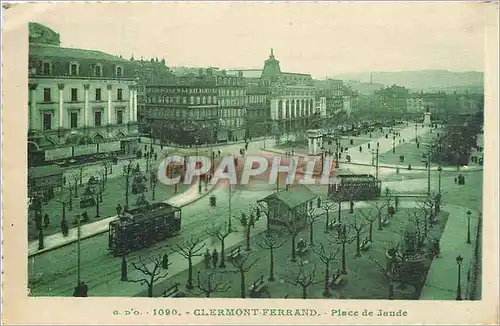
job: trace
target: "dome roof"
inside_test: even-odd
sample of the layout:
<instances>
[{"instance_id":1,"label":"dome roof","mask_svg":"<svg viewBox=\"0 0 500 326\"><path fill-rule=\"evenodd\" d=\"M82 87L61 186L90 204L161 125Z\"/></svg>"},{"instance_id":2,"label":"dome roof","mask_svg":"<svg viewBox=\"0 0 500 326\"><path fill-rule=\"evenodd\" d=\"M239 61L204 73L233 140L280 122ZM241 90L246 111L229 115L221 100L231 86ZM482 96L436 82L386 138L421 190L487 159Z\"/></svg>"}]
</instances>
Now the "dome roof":
<instances>
[{"instance_id":1,"label":"dome roof","mask_svg":"<svg viewBox=\"0 0 500 326\"><path fill-rule=\"evenodd\" d=\"M60 36L58 33L46 26L35 22L29 22L29 43L34 43L52 45L59 46L61 42L60 40Z\"/></svg>"}]
</instances>

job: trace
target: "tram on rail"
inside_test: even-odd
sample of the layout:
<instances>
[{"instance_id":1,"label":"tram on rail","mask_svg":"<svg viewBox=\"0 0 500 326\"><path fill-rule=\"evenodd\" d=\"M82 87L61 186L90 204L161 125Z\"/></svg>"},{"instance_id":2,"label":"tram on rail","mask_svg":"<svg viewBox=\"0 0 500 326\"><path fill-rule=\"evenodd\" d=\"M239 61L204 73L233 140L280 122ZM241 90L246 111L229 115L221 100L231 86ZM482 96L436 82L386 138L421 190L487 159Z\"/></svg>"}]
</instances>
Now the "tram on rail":
<instances>
[{"instance_id":1,"label":"tram on rail","mask_svg":"<svg viewBox=\"0 0 500 326\"><path fill-rule=\"evenodd\" d=\"M346 175L336 175L337 179L340 179L340 182L329 184L328 191L328 197L338 200L345 201L370 200L379 197L381 194L381 181L374 176L369 174L350 174Z\"/></svg>"},{"instance_id":2,"label":"tram on rail","mask_svg":"<svg viewBox=\"0 0 500 326\"><path fill-rule=\"evenodd\" d=\"M109 248L115 256L118 256L150 246L158 242L179 234L181 229L181 208L170 205L166 203L154 203L148 205L136 208L120 214L119 219L109 223Z\"/></svg>"}]
</instances>

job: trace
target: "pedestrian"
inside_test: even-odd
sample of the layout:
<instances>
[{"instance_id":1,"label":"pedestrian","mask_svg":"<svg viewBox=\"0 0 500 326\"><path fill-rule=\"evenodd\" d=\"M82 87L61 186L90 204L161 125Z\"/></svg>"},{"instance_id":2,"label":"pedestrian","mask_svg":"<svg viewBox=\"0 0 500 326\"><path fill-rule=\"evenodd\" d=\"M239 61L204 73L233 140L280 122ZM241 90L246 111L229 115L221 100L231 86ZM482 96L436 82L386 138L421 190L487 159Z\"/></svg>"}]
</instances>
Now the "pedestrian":
<instances>
[{"instance_id":1,"label":"pedestrian","mask_svg":"<svg viewBox=\"0 0 500 326\"><path fill-rule=\"evenodd\" d=\"M50 224L50 219L48 214L46 213L45 212L44 219L44 227L47 228Z\"/></svg>"},{"instance_id":2,"label":"pedestrian","mask_svg":"<svg viewBox=\"0 0 500 326\"><path fill-rule=\"evenodd\" d=\"M435 238L437 239L434 239L434 254L435 258L439 258L440 256L440 246L439 239Z\"/></svg>"},{"instance_id":3,"label":"pedestrian","mask_svg":"<svg viewBox=\"0 0 500 326\"><path fill-rule=\"evenodd\" d=\"M216 249L214 247L212 254L212 263L214 268L218 267L217 266L219 255Z\"/></svg>"},{"instance_id":4,"label":"pedestrian","mask_svg":"<svg viewBox=\"0 0 500 326\"><path fill-rule=\"evenodd\" d=\"M168 269L169 264L169 260L168 253L166 253L163 255L162 264L163 269Z\"/></svg>"},{"instance_id":5,"label":"pedestrian","mask_svg":"<svg viewBox=\"0 0 500 326\"><path fill-rule=\"evenodd\" d=\"M205 253L204 256L204 262L206 269L209 269L210 267L211 255L209 249L207 248Z\"/></svg>"},{"instance_id":6,"label":"pedestrian","mask_svg":"<svg viewBox=\"0 0 500 326\"><path fill-rule=\"evenodd\" d=\"M69 229L66 219L63 219L61 222L61 230L64 237L68 236L69 232Z\"/></svg>"},{"instance_id":7,"label":"pedestrian","mask_svg":"<svg viewBox=\"0 0 500 326\"><path fill-rule=\"evenodd\" d=\"M117 215L120 215L122 211L122 207L119 203L116 207L116 211Z\"/></svg>"},{"instance_id":8,"label":"pedestrian","mask_svg":"<svg viewBox=\"0 0 500 326\"><path fill-rule=\"evenodd\" d=\"M457 177L454 178L454 183L457 184Z\"/></svg>"},{"instance_id":9,"label":"pedestrian","mask_svg":"<svg viewBox=\"0 0 500 326\"><path fill-rule=\"evenodd\" d=\"M154 153L154 159L155 161L159 158L158 157L157 153Z\"/></svg>"},{"instance_id":10,"label":"pedestrian","mask_svg":"<svg viewBox=\"0 0 500 326\"><path fill-rule=\"evenodd\" d=\"M367 147L369 150L371 146L370 143L368 143Z\"/></svg>"},{"instance_id":11,"label":"pedestrian","mask_svg":"<svg viewBox=\"0 0 500 326\"><path fill-rule=\"evenodd\" d=\"M359 152L362 152L362 146L359 146Z\"/></svg>"}]
</instances>

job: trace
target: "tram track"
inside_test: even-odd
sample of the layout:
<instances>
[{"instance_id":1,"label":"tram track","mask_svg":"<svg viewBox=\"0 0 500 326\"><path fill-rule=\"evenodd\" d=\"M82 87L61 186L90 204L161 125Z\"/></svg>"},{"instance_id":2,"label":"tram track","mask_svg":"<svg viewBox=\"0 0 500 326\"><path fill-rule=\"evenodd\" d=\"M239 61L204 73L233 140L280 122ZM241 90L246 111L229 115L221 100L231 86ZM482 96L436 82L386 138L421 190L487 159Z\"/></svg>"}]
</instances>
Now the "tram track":
<instances>
[{"instance_id":1,"label":"tram track","mask_svg":"<svg viewBox=\"0 0 500 326\"><path fill-rule=\"evenodd\" d=\"M130 267L132 262L137 262L141 256L146 262L148 259L166 251L173 252L168 248L182 243L185 239L186 235L198 237L205 235L205 228L200 228L201 225L209 225L213 222L224 220L228 215L230 207L226 206L216 213L217 219L214 221L213 214L209 214L205 215L197 213L187 217L183 217L181 235L167 239L152 246L128 254L127 258ZM86 282L92 292L92 288L108 283L109 281L120 277L121 270L120 257L110 256L111 254L106 247L101 249L106 252L90 260L82 261L81 279ZM52 296L71 295L75 285L75 280L77 272L77 266L73 266L52 274L51 272L50 277L43 277L37 283L33 292L36 296L37 289L44 289L44 294L38 295L48 295ZM236 202L241 198L243 191L238 189L233 192L232 202ZM232 213L238 213L246 208L238 205L240 207L234 207ZM107 235L103 234L98 236L103 243ZM71 252L76 252L76 248ZM209 239L208 235L205 240Z\"/></svg>"}]
</instances>

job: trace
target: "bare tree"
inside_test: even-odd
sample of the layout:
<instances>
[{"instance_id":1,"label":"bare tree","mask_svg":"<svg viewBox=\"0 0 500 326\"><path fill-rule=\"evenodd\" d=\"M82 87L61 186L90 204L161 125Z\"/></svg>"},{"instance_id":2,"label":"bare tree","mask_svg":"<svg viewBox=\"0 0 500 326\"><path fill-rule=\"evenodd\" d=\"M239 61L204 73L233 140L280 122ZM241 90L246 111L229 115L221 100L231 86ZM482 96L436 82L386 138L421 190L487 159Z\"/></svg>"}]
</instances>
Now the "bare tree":
<instances>
[{"instance_id":1,"label":"bare tree","mask_svg":"<svg viewBox=\"0 0 500 326\"><path fill-rule=\"evenodd\" d=\"M241 298L246 298L246 274L254 265L259 259L257 258L255 259L251 262L249 262L249 257L250 259L251 255L247 255L239 259L235 260L231 260L232 265L237 269L234 272L239 274L240 278L240 284Z\"/></svg>"},{"instance_id":2,"label":"bare tree","mask_svg":"<svg viewBox=\"0 0 500 326\"><path fill-rule=\"evenodd\" d=\"M246 248L247 252L251 250L251 228L255 226L255 216L253 212L248 217L245 213L241 213L239 220L245 231Z\"/></svg>"},{"instance_id":3,"label":"bare tree","mask_svg":"<svg viewBox=\"0 0 500 326\"><path fill-rule=\"evenodd\" d=\"M421 248L424 242L428 235L428 225L427 221L426 212L420 208L413 208L406 211L409 218L410 223L412 223L415 227L416 234L417 240L417 248Z\"/></svg>"},{"instance_id":4,"label":"bare tree","mask_svg":"<svg viewBox=\"0 0 500 326\"><path fill-rule=\"evenodd\" d=\"M369 209L368 212L364 212L363 210L360 210L360 212L364 219L368 222L369 230L369 236L368 240L371 242L373 242L373 223L377 220L378 216L375 214L374 214L372 209Z\"/></svg>"},{"instance_id":5,"label":"bare tree","mask_svg":"<svg viewBox=\"0 0 500 326\"><path fill-rule=\"evenodd\" d=\"M306 270L304 262L301 260L297 261L298 271L290 270L288 274L283 276L283 280L287 283L300 287L302 292L302 299L307 299L307 291L310 286L322 282L315 280L316 273L316 269L314 265Z\"/></svg>"},{"instance_id":6,"label":"bare tree","mask_svg":"<svg viewBox=\"0 0 500 326\"><path fill-rule=\"evenodd\" d=\"M295 214L289 215L285 222L285 226L284 226L286 231L291 237L291 243L292 255L291 259L294 263L296 260L296 238L302 230L303 231L307 226L306 220L301 218L301 215Z\"/></svg>"},{"instance_id":7,"label":"bare tree","mask_svg":"<svg viewBox=\"0 0 500 326\"><path fill-rule=\"evenodd\" d=\"M332 212L336 205L336 203L331 200L332 199L327 196L325 197L323 197L321 201L321 208L323 208L325 212L326 216L325 229L324 233L329 233L330 216L330 212Z\"/></svg>"},{"instance_id":8,"label":"bare tree","mask_svg":"<svg viewBox=\"0 0 500 326\"><path fill-rule=\"evenodd\" d=\"M126 280L129 282L137 282L142 285L147 283L148 289L148 297L153 297L153 288L155 283L159 280L164 278L168 275L168 271L161 275L162 267L162 256L157 256L149 258L149 263L153 266L149 267L144 262L142 258L143 257L139 257L139 263L131 263L134 268L142 273L144 277L140 279L134 280Z\"/></svg>"},{"instance_id":9,"label":"bare tree","mask_svg":"<svg viewBox=\"0 0 500 326\"><path fill-rule=\"evenodd\" d=\"M394 282L392 273L389 271L381 264L376 260L371 257L370 256L370 260L372 260L377 266L380 272L388 281L388 300L393 300L394 298Z\"/></svg>"},{"instance_id":10,"label":"bare tree","mask_svg":"<svg viewBox=\"0 0 500 326\"><path fill-rule=\"evenodd\" d=\"M320 243L320 245L319 250L314 250L313 248L313 251L318 257L321 260L325 267L325 273L324 290L323 295L326 297L330 297L331 295L329 283L330 273L330 266L333 261L336 260L338 252L339 252L340 248L339 249L338 247L336 251L327 250L323 244L324 243Z\"/></svg>"},{"instance_id":11,"label":"bare tree","mask_svg":"<svg viewBox=\"0 0 500 326\"><path fill-rule=\"evenodd\" d=\"M126 207L129 207L129 198L130 182L130 178L133 173L134 168L133 165L133 160L128 160L127 164L123 166L123 175L125 178L125 203Z\"/></svg>"},{"instance_id":12,"label":"bare tree","mask_svg":"<svg viewBox=\"0 0 500 326\"><path fill-rule=\"evenodd\" d=\"M72 186L74 190L73 192L74 198L77 198L78 196L78 192L79 176L79 172L77 171L71 171L70 174L68 182L68 184Z\"/></svg>"},{"instance_id":13,"label":"bare tree","mask_svg":"<svg viewBox=\"0 0 500 326\"><path fill-rule=\"evenodd\" d=\"M213 225L208 229L205 231L207 235L217 238L220 242L221 243L220 260L220 265L218 265L222 268L226 268L225 261L225 240L229 235L231 232L231 228L228 227L228 222L223 222L225 223L218 226Z\"/></svg>"},{"instance_id":14,"label":"bare tree","mask_svg":"<svg viewBox=\"0 0 500 326\"><path fill-rule=\"evenodd\" d=\"M178 253L188 261L188 278L186 288L191 290L193 287L192 273L193 271L193 261L192 263L193 258L198 256L202 256L202 251L205 247L202 237L197 237L191 236L180 245L176 244L173 250Z\"/></svg>"},{"instance_id":15,"label":"bare tree","mask_svg":"<svg viewBox=\"0 0 500 326\"><path fill-rule=\"evenodd\" d=\"M275 231L267 230L264 237L258 244L262 248L270 251L270 259L269 257L270 265L270 272L269 281L275 281L274 272L275 260L274 258L275 250L281 247L285 244L285 240L280 240L279 235Z\"/></svg>"},{"instance_id":16,"label":"bare tree","mask_svg":"<svg viewBox=\"0 0 500 326\"><path fill-rule=\"evenodd\" d=\"M353 237L350 233L351 233L351 229L344 224L339 227L336 237L335 235L331 241L332 242L341 245L341 255L342 253L341 262L342 267L341 270L342 274L347 274L346 255L346 245L352 243L355 239L356 241L356 236Z\"/></svg>"},{"instance_id":17,"label":"bare tree","mask_svg":"<svg viewBox=\"0 0 500 326\"><path fill-rule=\"evenodd\" d=\"M363 234L368 223L365 219L359 219L356 214L355 214L349 223L349 226L354 230L356 242L356 257L361 257L361 235Z\"/></svg>"},{"instance_id":18,"label":"bare tree","mask_svg":"<svg viewBox=\"0 0 500 326\"><path fill-rule=\"evenodd\" d=\"M102 163L105 173L105 179L107 182L108 176L108 175L112 173L112 166L113 166L111 162L109 161L105 161Z\"/></svg>"},{"instance_id":19,"label":"bare tree","mask_svg":"<svg viewBox=\"0 0 500 326\"><path fill-rule=\"evenodd\" d=\"M320 216L319 217L316 213L316 208L314 207L312 207L308 209L307 217L307 221L309 225L309 237L310 245L313 246L314 246L314 225L318 220Z\"/></svg>"},{"instance_id":20,"label":"bare tree","mask_svg":"<svg viewBox=\"0 0 500 326\"><path fill-rule=\"evenodd\" d=\"M230 290L231 287L230 282L224 282L222 273L217 272L216 268L212 268L208 273L203 276L201 271L198 271L196 288L204 295L208 298L210 297L212 293L224 293Z\"/></svg>"},{"instance_id":21,"label":"bare tree","mask_svg":"<svg viewBox=\"0 0 500 326\"><path fill-rule=\"evenodd\" d=\"M158 178L156 173L154 172L156 171L151 171L150 176L150 185L152 196L152 201L156 200L155 199L155 190L158 182Z\"/></svg>"},{"instance_id":22,"label":"bare tree","mask_svg":"<svg viewBox=\"0 0 500 326\"><path fill-rule=\"evenodd\" d=\"M62 211L61 222L66 220L66 205L72 203L72 189L70 186L69 188L63 187L61 191L54 200L62 205Z\"/></svg>"},{"instance_id":23,"label":"bare tree","mask_svg":"<svg viewBox=\"0 0 500 326\"><path fill-rule=\"evenodd\" d=\"M382 230L382 220L383 212L386 206L386 205L384 202L377 200L373 202L372 202L370 206L376 211L378 222L378 230Z\"/></svg>"},{"instance_id":24,"label":"bare tree","mask_svg":"<svg viewBox=\"0 0 500 326\"><path fill-rule=\"evenodd\" d=\"M83 175L86 168L86 166L85 165L81 165L77 167L78 178L79 182L79 186L82 187L83 187Z\"/></svg>"}]
</instances>

